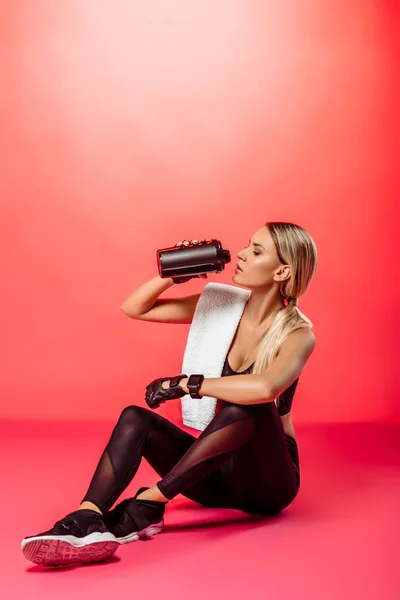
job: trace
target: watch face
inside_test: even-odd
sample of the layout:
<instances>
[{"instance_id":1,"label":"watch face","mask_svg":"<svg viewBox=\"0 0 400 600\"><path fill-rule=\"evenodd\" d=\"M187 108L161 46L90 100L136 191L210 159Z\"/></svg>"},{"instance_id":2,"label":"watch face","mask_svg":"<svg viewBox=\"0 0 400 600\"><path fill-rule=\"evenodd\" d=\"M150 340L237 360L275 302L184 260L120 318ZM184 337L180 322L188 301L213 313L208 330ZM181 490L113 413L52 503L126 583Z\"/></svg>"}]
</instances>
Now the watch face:
<instances>
[{"instance_id":1,"label":"watch face","mask_svg":"<svg viewBox=\"0 0 400 600\"><path fill-rule=\"evenodd\" d=\"M192 397L193 398L199 398L201 397L198 392L198 390L202 383L204 378L204 376L200 374L192 374L187 382L187 386Z\"/></svg>"}]
</instances>

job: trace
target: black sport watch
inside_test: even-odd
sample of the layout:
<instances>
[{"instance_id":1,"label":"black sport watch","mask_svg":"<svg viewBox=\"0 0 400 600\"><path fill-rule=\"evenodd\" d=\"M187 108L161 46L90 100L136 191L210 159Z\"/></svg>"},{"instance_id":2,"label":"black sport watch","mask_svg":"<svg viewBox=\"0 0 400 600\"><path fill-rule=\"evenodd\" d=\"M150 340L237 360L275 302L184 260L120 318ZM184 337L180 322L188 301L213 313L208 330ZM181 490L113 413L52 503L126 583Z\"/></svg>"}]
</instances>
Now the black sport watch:
<instances>
[{"instance_id":1,"label":"black sport watch","mask_svg":"<svg viewBox=\"0 0 400 600\"><path fill-rule=\"evenodd\" d=\"M198 394L200 386L203 382L204 378L204 374L192 374L189 378L186 385L189 390L190 396L193 398L201 398L202 396Z\"/></svg>"}]
</instances>

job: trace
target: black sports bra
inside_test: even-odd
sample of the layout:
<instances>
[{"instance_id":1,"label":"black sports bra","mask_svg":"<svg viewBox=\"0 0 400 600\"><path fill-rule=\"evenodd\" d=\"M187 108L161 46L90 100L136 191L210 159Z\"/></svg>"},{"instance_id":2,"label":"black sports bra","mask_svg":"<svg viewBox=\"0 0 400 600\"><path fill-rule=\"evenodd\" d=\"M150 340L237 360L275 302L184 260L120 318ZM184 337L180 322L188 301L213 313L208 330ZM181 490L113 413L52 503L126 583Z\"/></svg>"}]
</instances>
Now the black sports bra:
<instances>
[{"instance_id":1,"label":"black sports bra","mask_svg":"<svg viewBox=\"0 0 400 600\"><path fill-rule=\"evenodd\" d=\"M292 402L297 386L299 378L298 378L278 397L276 402L279 414L282 416L289 413L291 409ZM230 376L240 374L250 374L255 363L249 366L246 370L239 372L234 371L230 366L228 360L228 356L226 356L225 362L222 370L221 377L226 376Z\"/></svg>"}]
</instances>

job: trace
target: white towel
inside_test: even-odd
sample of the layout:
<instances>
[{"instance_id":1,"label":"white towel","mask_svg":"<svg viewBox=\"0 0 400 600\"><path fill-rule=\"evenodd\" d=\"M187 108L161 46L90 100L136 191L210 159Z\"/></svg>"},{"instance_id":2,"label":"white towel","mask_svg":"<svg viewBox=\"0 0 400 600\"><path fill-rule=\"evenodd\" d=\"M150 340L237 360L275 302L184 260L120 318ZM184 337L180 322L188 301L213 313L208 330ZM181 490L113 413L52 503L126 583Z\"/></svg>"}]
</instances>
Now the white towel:
<instances>
[{"instance_id":1,"label":"white towel","mask_svg":"<svg viewBox=\"0 0 400 600\"><path fill-rule=\"evenodd\" d=\"M204 374L205 378L217 378L221 376L224 362L251 292L231 285L215 282L210 282L205 285L199 298L188 335L181 372L189 376L196 373ZM203 431L211 421L215 413L217 398L206 396L195 400L187 393L181 399L183 423L190 427Z\"/></svg>"}]
</instances>

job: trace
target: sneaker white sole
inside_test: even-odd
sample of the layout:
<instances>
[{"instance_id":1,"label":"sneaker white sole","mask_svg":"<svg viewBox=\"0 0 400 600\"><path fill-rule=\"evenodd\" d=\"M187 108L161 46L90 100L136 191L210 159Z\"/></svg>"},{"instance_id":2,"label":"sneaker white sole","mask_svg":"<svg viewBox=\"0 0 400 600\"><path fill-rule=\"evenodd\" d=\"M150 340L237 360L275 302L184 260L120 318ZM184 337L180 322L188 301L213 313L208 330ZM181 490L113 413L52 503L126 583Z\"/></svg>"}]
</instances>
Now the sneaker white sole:
<instances>
[{"instance_id":1,"label":"sneaker white sole","mask_svg":"<svg viewBox=\"0 0 400 600\"><path fill-rule=\"evenodd\" d=\"M114 538L121 544L124 544L136 541L141 538L148 538L153 536L162 532L164 528L164 519L162 519L158 522L150 525L142 530L138 532L133 532L123 537L118 537Z\"/></svg>"},{"instance_id":2,"label":"sneaker white sole","mask_svg":"<svg viewBox=\"0 0 400 600\"><path fill-rule=\"evenodd\" d=\"M70 535L56 536L38 536L32 537L22 540L21 545L22 552L27 559L39 565L48 566L55 566L64 565L72 563L82 563L99 562L108 558L113 555L118 548L119 544L114 535L109 532L95 532L87 536L80 538Z\"/></svg>"}]
</instances>

